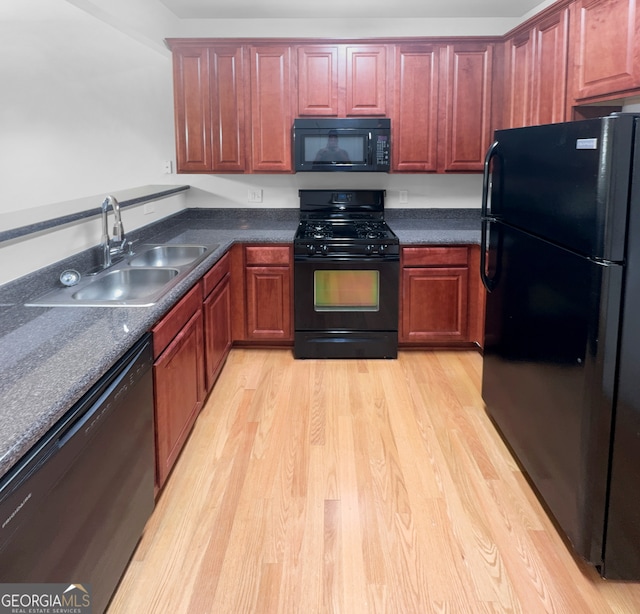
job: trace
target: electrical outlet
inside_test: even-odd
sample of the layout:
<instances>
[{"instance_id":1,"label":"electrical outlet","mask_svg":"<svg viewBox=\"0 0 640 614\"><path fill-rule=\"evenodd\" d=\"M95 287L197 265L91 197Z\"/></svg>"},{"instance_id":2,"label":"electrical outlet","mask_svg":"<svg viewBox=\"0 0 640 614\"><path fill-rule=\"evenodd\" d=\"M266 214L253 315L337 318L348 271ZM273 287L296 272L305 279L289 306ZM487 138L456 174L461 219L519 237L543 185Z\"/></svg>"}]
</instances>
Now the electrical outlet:
<instances>
[{"instance_id":1,"label":"electrical outlet","mask_svg":"<svg viewBox=\"0 0 640 614\"><path fill-rule=\"evenodd\" d=\"M399 193L399 203L402 204L408 204L409 200L408 191L406 190L400 190Z\"/></svg>"},{"instance_id":2,"label":"electrical outlet","mask_svg":"<svg viewBox=\"0 0 640 614\"><path fill-rule=\"evenodd\" d=\"M148 202L143 205L143 212L146 216L146 214L151 214L155 212L155 204L152 202Z\"/></svg>"},{"instance_id":3,"label":"electrical outlet","mask_svg":"<svg viewBox=\"0 0 640 614\"><path fill-rule=\"evenodd\" d=\"M248 189L248 202L253 203L263 203L263 189Z\"/></svg>"},{"instance_id":4,"label":"electrical outlet","mask_svg":"<svg viewBox=\"0 0 640 614\"><path fill-rule=\"evenodd\" d=\"M163 162L163 173L166 174L172 174L173 170L172 167L173 167L171 159Z\"/></svg>"}]
</instances>

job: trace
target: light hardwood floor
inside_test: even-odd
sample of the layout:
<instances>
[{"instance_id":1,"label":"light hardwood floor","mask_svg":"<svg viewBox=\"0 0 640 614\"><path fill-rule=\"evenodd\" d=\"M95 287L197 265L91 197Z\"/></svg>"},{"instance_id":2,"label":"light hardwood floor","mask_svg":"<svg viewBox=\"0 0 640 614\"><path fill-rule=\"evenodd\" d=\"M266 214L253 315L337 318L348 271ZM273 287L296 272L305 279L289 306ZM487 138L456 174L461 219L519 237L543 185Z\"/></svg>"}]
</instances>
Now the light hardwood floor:
<instances>
[{"instance_id":1,"label":"light hardwood floor","mask_svg":"<svg viewBox=\"0 0 640 614\"><path fill-rule=\"evenodd\" d=\"M398 360L293 360L290 350L234 349L160 498L145 533L109 609L109 614L153 613L190 614L296 613L384 614L513 612L618 613L640 612L640 584L603 581L592 568L575 559L551 523L485 413L479 391L482 358L474 352L401 352Z\"/></svg>"}]
</instances>

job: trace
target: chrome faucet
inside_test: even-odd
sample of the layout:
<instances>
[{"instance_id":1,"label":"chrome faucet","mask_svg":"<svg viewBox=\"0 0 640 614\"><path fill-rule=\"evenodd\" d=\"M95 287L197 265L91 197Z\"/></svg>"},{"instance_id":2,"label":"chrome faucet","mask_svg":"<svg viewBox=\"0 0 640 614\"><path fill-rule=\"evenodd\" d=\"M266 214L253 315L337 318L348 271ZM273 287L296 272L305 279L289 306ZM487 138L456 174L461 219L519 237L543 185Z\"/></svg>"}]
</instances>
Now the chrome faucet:
<instances>
[{"instance_id":1,"label":"chrome faucet","mask_svg":"<svg viewBox=\"0 0 640 614\"><path fill-rule=\"evenodd\" d=\"M112 257L121 255L125 253L125 249L128 245L121 217L120 206L116 198L110 195L107 195L101 205L102 219L102 237L101 242L103 257L102 268L108 268L113 262ZM113 239L110 239L108 227L108 210L110 204L114 214Z\"/></svg>"}]
</instances>

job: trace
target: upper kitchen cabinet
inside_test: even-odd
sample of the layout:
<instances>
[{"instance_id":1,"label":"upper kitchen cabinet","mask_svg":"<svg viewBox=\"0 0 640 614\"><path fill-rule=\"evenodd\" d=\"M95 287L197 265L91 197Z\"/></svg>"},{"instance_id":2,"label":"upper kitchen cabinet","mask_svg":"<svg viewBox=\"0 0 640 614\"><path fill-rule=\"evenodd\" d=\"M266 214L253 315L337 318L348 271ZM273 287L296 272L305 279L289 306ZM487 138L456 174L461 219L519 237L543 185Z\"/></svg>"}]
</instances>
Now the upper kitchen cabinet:
<instances>
[{"instance_id":1,"label":"upper kitchen cabinet","mask_svg":"<svg viewBox=\"0 0 640 614\"><path fill-rule=\"evenodd\" d=\"M505 115L504 123L499 123L499 128L510 128L532 125L532 108L531 97L532 93L534 46L534 35L530 29L511 38L506 42L505 65L506 96Z\"/></svg>"},{"instance_id":2,"label":"upper kitchen cabinet","mask_svg":"<svg viewBox=\"0 0 640 614\"><path fill-rule=\"evenodd\" d=\"M527 22L525 29L521 28L508 38L505 44L505 71L506 95L504 118L499 127L517 127L565 121L566 116L569 9L565 7L544 12L541 18Z\"/></svg>"},{"instance_id":3,"label":"upper kitchen cabinet","mask_svg":"<svg viewBox=\"0 0 640 614\"><path fill-rule=\"evenodd\" d=\"M252 113L251 132L251 164L253 172L292 172L291 142L292 112L292 48L288 46L265 45L251 47L251 109Z\"/></svg>"},{"instance_id":4,"label":"upper kitchen cabinet","mask_svg":"<svg viewBox=\"0 0 640 614\"><path fill-rule=\"evenodd\" d=\"M247 169L246 152L246 116L247 96L245 75L248 71L247 53L242 46L232 45L208 46L188 44L172 46L173 56L175 120L178 171L191 173L242 172Z\"/></svg>"},{"instance_id":5,"label":"upper kitchen cabinet","mask_svg":"<svg viewBox=\"0 0 640 614\"><path fill-rule=\"evenodd\" d=\"M535 42L535 58L533 66L532 117L532 123L536 125L561 122L566 120L568 44L569 8L564 8L553 13L537 24L534 30Z\"/></svg>"},{"instance_id":6,"label":"upper kitchen cabinet","mask_svg":"<svg viewBox=\"0 0 640 614\"><path fill-rule=\"evenodd\" d=\"M482 170L485 153L491 139L493 55L494 44L487 42L457 42L446 44L409 44L395 46L394 106L392 121L393 147L393 172L474 172Z\"/></svg>"},{"instance_id":7,"label":"upper kitchen cabinet","mask_svg":"<svg viewBox=\"0 0 640 614\"><path fill-rule=\"evenodd\" d=\"M491 118L493 63L493 43L456 43L447 45L441 50L440 119L439 126L443 133L438 135L439 157L439 170L446 172L466 172L483 170L484 157L492 136Z\"/></svg>"},{"instance_id":8,"label":"upper kitchen cabinet","mask_svg":"<svg viewBox=\"0 0 640 614\"><path fill-rule=\"evenodd\" d=\"M333 116L340 117L383 116L387 114L387 47L383 45L356 45L340 44L328 45L314 44L297 46L298 92L297 112L299 116Z\"/></svg>"},{"instance_id":9,"label":"upper kitchen cabinet","mask_svg":"<svg viewBox=\"0 0 640 614\"><path fill-rule=\"evenodd\" d=\"M339 116L338 65L339 48L337 45L329 46L314 45L297 47L298 87L298 116Z\"/></svg>"},{"instance_id":10,"label":"upper kitchen cabinet","mask_svg":"<svg viewBox=\"0 0 640 614\"><path fill-rule=\"evenodd\" d=\"M397 172L437 172L438 117L439 45L397 45L395 52L395 71L394 110L392 118L392 132L393 136L392 163L393 170Z\"/></svg>"},{"instance_id":11,"label":"upper kitchen cabinet","mask_svg":"<svg viewBox=\"0 0 640 614\"><path fill-rule=\"evenodd\" d=\"M637 0L577 0L572 9L573 24L572 29L574 74L574 99L579 102L599 97L610 97L614 94L623 94L640 88L640 13L637 9Z\"/></svg>"},{"instance_id":12,"label":"upper kitchen cabinet","mask_svg":"<svg viewBox=\"0 0 640 614\"><path fill-rule=\"evenodd\" d=\"M193 173L250 172L291 172L292 76L292 51L290 46L229 44L198 39L188 42L178 39L168 40L173 53L175 118L178 172Z\"/></svg>"},{"instance_id":13,"label":"upper kitchen cabinet","mask_svg":"<svg viewBox=\"0 0 640 614\"><path fill-rule=\"evenodd\" d=\"M212 172L213 166L210 89L209 60L209 48L173 48L174 104L176 144L178 170L184 172Z\"/></svg>"}]
</instances>

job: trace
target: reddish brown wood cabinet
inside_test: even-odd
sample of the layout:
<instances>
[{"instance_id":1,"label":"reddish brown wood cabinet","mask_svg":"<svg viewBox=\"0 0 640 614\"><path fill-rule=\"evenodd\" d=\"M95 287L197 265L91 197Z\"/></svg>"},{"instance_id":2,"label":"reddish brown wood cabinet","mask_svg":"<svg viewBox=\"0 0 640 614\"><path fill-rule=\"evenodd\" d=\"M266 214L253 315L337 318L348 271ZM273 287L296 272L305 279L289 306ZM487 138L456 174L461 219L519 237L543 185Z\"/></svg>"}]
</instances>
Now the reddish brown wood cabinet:
<instances>
[{"instance_id":1,"label":"reddish brown wood cabinet","mask_svg":"<svg viewBox=\"0 0 640 614\"><path fill-rule=\"evenodd\" d=\"M535 39L535 59L533 67L533 89L531 119L532 124L558 123L567 120L568 43L569 9L565 8L549 15L537 25L534 31Z\"/></svg>"},{"instance_id":2,"label":"reddish brown wood cabinet","mask_svg":"<svg viewBox=\"0 0 640 614\"><path fill-rule=\"evenodd\" d=\"M231 309L230 286L230 259L229 254L225 254L203 278L204 294L205 298L203 304L204 326L204 338L206 382L207 391L211 390L222 368L231 347Z\"/></svg>"},{"instance_id":3,"label":"reddish brown wood cabinet","mask_svg":"<svg viewBox=\"0 0 640 614\"><path fill-rule=\"evenodd\" d=\"M387 78L387 45L364 45L335 44L333 45L309 45L297 46L298 96L297 112L299 116L334 116L338 117L383 116L387 114L388 83Z\"/></svg>"},{"instance_id":4,"label":"reddish brown wood cabinet","mask_svg":"<svg viewBox=\"0 0 640 614\"><path fill-rule=\"evenodd\" d=\"M212 172L213 166L210 85L209 48L203 47L182 46L173 48L174 107L177 160L178 172Z\"/></svg>"},{"instance_id":5,"label":"reddish brown wood cabinet","mask_svg":"<svg viewBox=\"0 0 640 614\"><path fill-rule=\"evenodd\" d=\"M247 169L246 152L246 104L247 96L245 76L247 72L247 55L244 47L236 45L204 46L200 44L181 44L173 47L175 125L177 152L177 167L179 172L201 173L222 172L243 172Z\"/></svg>"},{"instance_id":6,"label":"reddish brown wood cabinet","mask_svg":"<svg viewBox=\"0 0 640 614\"><path fill-rule=\"evenodd\" d=\"M572 45L574 68L574 97L576 101L623 93L640 88L640 13L637 0L577 0L573 7Z\"/></svg>"},{"instance_id":7,"label":"reddish brown wood cabinet","mask_svg":"<svg viewBox=\"0 0 640 614\"><path fill-rule=\"evenodd\" d=\"M568 40L569 9L565 7L545 13L544 17L528 23L525 29L521 28L506 41L505 66L506 97L504 121L500 123L500 127L515 127L560 122L566 120L568 65Z\"/></svg>"},{"instance_id":8,"label":"reddish brown wood cabinet","mask_svg":"<svg viewBox=\"0 0 640 614\"><path fill-rule=\"evenodd\" d=\"M293 340L292 250L291 245L244 245L243 250L244 272L244 334L239 339L246 341L289 342Z\"/></svg>"},{"instance_id":9,"label":"reddish brown wood cabinet","mask_svg":"<svg viewBox=\"0 0 640 614\"><path fill-rule=\"evenodd\" d=\"M392 126L393 143L392 152L392 169L397 172L437 172L438 134L439 57L440 49L437 45L397 45L395 52L395 80L394 93L395 99Z\"/></svg>"},{"instance_id":10,"label":"reddish brown wood cabinet","mask_svg":"<svg viewBox=\"0 0 640 614\"><path fill-rule=\"evenodd\" d=\"M485 153L492 135L492 109L493 43L452 43L427 45L416 44L398 45L395 50L394 111L392 122L393 148L392 171L397 172L476 172L482 170Z\"/></svg>"},{"instance_id":11,"label":"reddish brown wood cabinet","mask_svg":"<svg viewBox=\"0 0 640 614\"><path fill-rule=\"evenodd\" d=\"M449 347L481 345L484 296L479 284L479 246L417 246L401 248L401 288L399 341L401 346Z\"/></svg>"},{"instance_id":12,"label":"reddish brown wood cabinet","mask_svg":"<svg viewBox=\"0 0 640 614\"><path fill-rule=\"evenodd\" d=\"M186 441L206 395L204 366L202 300L202 286L198 282L153 329L155 414L156 440L156 476L158 489L163 486Z\"/></svg>"},{"instance_id":13,"label":"reddish brown wood cabinet","mask_svg":"<svg viewBox=\"0 0 640 614\"><path fill-rule=\"evenodd\" d=\"M252 108L251 137L251 168L253 172L292 172L291 139L292 115L291 110L292 84L292 49L288 46L265 45L251 47L251 102Z\"/></svg>"},{"instance_id":14,"label":"reddish brown wood cabinet","mask_svg":"<svg viewBox=\"0 0 640 614\"><path fill-rule=\"evenodd\" d=\"M534 52L534 37L532 32L529 30L509 39L506 43L505 61L506 65L506 93L505 116L504 122L499 124L499 128L510 128L531 125L532 121L531 113L532 105L532 83Z\"/></svg>"},{"instance_id":15,"label":"reddish brown wood cabinet","mask_svg":"<svg viewBox=\"0 0 640 614\"><path fill-rule=\"evenodd\" d=\"M339 46L312 45L297 47L298 89L298 102L297 111L299 116L339 116L339 88L338 84L339 74L338 68L339 58Z\"/></svg>"},{"instance_id":16,"label":"reddish brown wood cabinet","mask_svg":"<svg viewBox=\"0 0 640 614\"><path fill-rule=\"evenodd\" d=\"M442 133L438 138L440 150L439 168L445 172L459 171L466 172L483 170L484 157L492 137L491 117L493 62L493 43L455 43L443 48L442 66L441 122Z\"/></svg>"}]
</instances>

